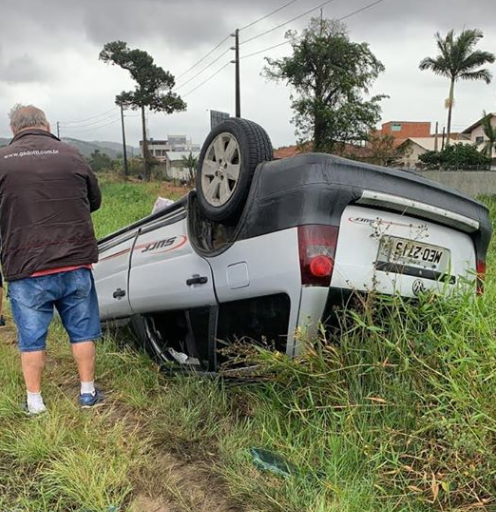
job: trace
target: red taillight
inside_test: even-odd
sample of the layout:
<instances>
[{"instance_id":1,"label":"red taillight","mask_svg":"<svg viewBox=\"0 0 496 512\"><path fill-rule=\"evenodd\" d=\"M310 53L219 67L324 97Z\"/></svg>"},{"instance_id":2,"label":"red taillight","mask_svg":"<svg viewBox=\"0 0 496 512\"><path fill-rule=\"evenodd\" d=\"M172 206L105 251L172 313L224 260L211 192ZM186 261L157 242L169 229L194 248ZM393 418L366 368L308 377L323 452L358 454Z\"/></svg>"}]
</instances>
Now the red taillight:
<instances>
[{"instance_id":1,"label":"red taillight","mask_svg":"<svg viewBox=\"0 0 496 512\"><path fill-rule=\"evenodd\" d=\"M477 293L480 295L484 293L484 283L486 271L486 262L483 260L478 260L476 264L477 280Z\"/></svg>"},{"instance_id":2,"label":"red taillight","mask_svg":"<svg viewBox=\"0 0 496 512\"><path fill-rule=\"evenodd\" d=\"M327 256L320 255L312 259L310 263L310 271L313 276L318 277L326 277L331 276L333 268L333 261Z\"/></svg>"},{"instance_id":3,"label":"red taillight","mask_svg":"<svg viewBox=\"0 0 496 512\"><path fill-rule=\"evenodd\" d=\"M329 286L331 279L334 265L334 261L338 236L338 228L333 226L309 225L298 227L299 249L302 285L323 286Z\"/></svg>"}]
</instances>

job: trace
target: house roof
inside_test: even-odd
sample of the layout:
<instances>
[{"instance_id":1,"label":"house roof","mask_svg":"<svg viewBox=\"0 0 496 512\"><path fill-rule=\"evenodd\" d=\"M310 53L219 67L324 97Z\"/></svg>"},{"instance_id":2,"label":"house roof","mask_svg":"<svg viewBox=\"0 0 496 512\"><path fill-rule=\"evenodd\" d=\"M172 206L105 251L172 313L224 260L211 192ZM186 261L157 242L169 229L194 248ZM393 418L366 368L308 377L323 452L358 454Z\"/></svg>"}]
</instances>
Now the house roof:
<instances>
[{"instance_id":1,"label":"house roof","mask_svg":"<svg viewBox=\"0 0 496 512\"><path fill-rule=\"evenodd\" d=\"M394 121L389 121L382 123L382 125L395 124L431 124L431 122L429 121L396 121L392 120Z\"/></svg>"},{"instance_id":2,"label":"house roof","mask_svg":"<svg viewBox=\"0 0 496 512\"><path fill-rule=\"evenodd\" d=\"M295 145L278 149L274 151L274 158L279 159L293 157L313 150L311 144L307 144L303 147ZM343 147L338 149L336 153L338 155L345 154L350 156L351 155L359 157L368 157L370 152L368 148L348 143L345 143Z\"/></svg>"},{"instance_id":3,"label":"house roof","mask_svg":"<svg viewBox=\"0 0 496 512\"><path fill-rule=\"evenodd\" d=\"M477 122L470 126L461 133L465 134L469 134L475 129L482 124L482 122L485 116L484 116L477 121ZM496 113L490 113L488 114L491 118L496 117Z\"/></svg>"},{"instance_id":4,"label":"house roof","mask_svg":"<svg viewBox=\"0 0 496 512\"><path fill-rule=\"evenodd\" d=\"M302 151L300 147L296 145L280 148L274 151L274 158L279 159L291 157L296 156L302 153Z\"/></svg>"},{"instance_id":5,"label":"house roof","mask_svg":"<svg viewBox=\"0 0 496 512\"><path fill-rule=\"evenodd\" d=\"M427 151L434 151L436 144L436 137L412 137L404 140L400 145L403 145L408 142L413 142ZM450 138L451 143L456 145L457 144L472 144L471 140L458 140ZM438 149L441 149L442 141L442 136L438 136Z\"/></svg>"}]
</instances>

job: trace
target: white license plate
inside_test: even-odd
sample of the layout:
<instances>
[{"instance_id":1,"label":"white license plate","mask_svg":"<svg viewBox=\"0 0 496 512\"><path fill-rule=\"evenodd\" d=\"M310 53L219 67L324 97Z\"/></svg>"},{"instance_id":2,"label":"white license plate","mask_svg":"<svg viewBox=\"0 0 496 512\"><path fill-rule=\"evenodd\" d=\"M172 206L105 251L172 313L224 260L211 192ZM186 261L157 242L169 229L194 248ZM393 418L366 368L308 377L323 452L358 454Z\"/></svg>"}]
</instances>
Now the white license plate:
<instances>
[{"instance_id":1,"label":"white license plate","mask_svg":"<svg viewBox=\"0 0 496 512\"><path fill-rule=\"evenodd\" d=\"M406 239L386 236L382 238L378 257L378 261L403 266L411 266L441 272L447 272L450 260L450 251L447 249Z\"/></svg>"}]
</instances>

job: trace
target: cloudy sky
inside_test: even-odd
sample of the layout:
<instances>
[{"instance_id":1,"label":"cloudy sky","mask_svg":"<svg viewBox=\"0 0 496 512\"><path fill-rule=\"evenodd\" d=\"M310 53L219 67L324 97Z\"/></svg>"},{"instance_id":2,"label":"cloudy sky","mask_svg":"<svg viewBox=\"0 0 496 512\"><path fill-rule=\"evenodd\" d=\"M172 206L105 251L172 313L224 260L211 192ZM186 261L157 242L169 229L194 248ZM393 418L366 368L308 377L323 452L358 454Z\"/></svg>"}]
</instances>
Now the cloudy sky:
<instances>
[{"instance_id":1,"label":"cloudy sky","mask_svg":"<svg viewBox=\"0 0 496 512\"><path fill-rule=\"evenodd\" d=\"M278 8L290 0L106 0L1 0L0 33L0 136L9 136L7 113L14 103L33 103L45 110L53 125L60 120L61 135L88 140L121 140L118 110L114 105L115 94L134 87L125 70L106 65L98 60L99 51L106 42L118 39L127 41L129 46L147 50L159 64L177 77L178 91L188 103L188 112L167 116L159 114L149 115L150 137L162 138L170 134L187 134L200 144L209 130L209 109L234 112L234 65L228 65L206 84L202 83L230 61L232 51L222 55L230 46L229 40L191 72L183 74L237 27L242 27ZM486 35L480 47L496 53L496 0L385 0L376 6L346 19L351 38L356 41L367 41L376 55L386 66L386 71L376 83L374 92L388 94L391 98L383 102L383 120L439 121L441 126L445 125L444 101L448 92L448 82L428 72L420 72L417 65L423 57L437 54L433 34L451 29L481 28ZM242 60L242 115L263 125L271 136L275 146L292 144L295 139L291 118L289 91L284 84L268 83L261 75L265 56L278 57L288 55L291 47L287 45ZM483 110L496 111L496 78L491 85L467 82L457 84L453 128L460 131L479 118ZM243 31L241 35L242 42L263 33L321 4L325 0L298 0L283 10ZM281 43L288 28L301 30L310 19L311 14L242 45L241 55L246 56ZM373 2L373 0L333 0L324 8L325 17L342 18ZM140 136L140 118L131 110L126 118L128 142L136 146ZM195 77L217 58L216 63ZM496 64L490 69L496 75Z\"/></svg>"}]
</instances>

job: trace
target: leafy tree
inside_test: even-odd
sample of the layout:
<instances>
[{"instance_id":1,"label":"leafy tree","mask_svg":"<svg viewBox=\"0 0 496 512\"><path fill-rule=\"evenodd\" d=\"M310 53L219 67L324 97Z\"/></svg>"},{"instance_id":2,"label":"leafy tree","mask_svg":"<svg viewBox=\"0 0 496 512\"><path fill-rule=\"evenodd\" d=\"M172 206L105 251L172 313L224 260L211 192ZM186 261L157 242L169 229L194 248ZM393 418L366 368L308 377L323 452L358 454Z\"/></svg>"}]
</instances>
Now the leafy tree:
<instances>
[{"instance_id":1,"label":"leafy tree","mask_svg":"<svg viewBox=\"0 0 496 512\"><path fill-rule=\"evenodd\" d=\"M297 94L292 96L292 107L295 113L293 122L296 126L300 145L312 140L315 151L331 151L347 142L367 139L368 132L380 119L381 109L379 103L385 96L380 95L365 99L372 85L381 72L385 69L383 65L373 54L366 43L357 43L350 41L345 25L337 21L320 19L312 19L308 27L299 38L295 32L289 32L285 35L291 42L293 55L279 60L267 59L268 65L265 69L265 75L270 79L277 81L285 81Z\"/></svg>"},{"instance_id":2,"label":"leafy tree","mask_svg":"<svg viewBox=\"0 0 496 512\"><path fill-rule=\"evenodd\" d=\"M484 134L488 140L484 142L484 147L482 153L487 157L492 158L493 150L496 146L496 126L493 126L491 122L494 116L492 114L488 114L484 111L484 116L482 120L482 126Z\"/></svg>"},{"instance_id":3,"label":"leafy tree","mask_svg":"<svg viewBox=\"0 0 496 512\"><path fill-rule=\"evenodd\" d=\"M196 174L196 170L198 166L198 158L193 155L191 151L188 156L183 156L182 159L183 163L183 167L188 170L189 176L189 182L191 185L194 181Z\"/></svg>"},{"instance_id":4,"label":"leafy tree","mask_svg":"<svg viewBox=\"0 0 496 512\"><path fill-rule=\"evenodd\" d=\"M369 156L368 157L368 162L384 166L392 166L397 164L402 155L402 150L395 145L396 140L391 134L387 134L383 135L373 135L369 136L368 149Z\"/></svg>"},{"instance_id":5,"label":"leafy tree","mask_svg":"<svg viewBox=\"0 0 496 512\"><path fill-rule=\"evenodd\" d=\"M132 176L141 176L141 180L144 175L144 171L145 167L144 163L144 159L140 157L133 157L128 160L128 164L129 174Z\"/></svg>"},{"instance_id":6,"label":"leafy tree","mask_svg":"<svg viewBox=\"0 0 496 512\"><path fill-rule=\"evenodd\" d=\"M99 172L107 170L113 170L115 166L115 161L106 154L101 152L101 151L97 149L92 152L88 161L90 166L94 172Z\"/></svg>"},{"instance_id":7,"label":"leafy tree","mask_svg":"<svg viewBox=\"0 0 496 512\"><path fill-rule=\"evenodd\" d=\"M146 130L145 111L148 107L152 112L164 112L169 114L186 109L186 103L172 90L175 85L175 78L171 73L156 65L153 58L145 51L137 49L130 49L126 42L120 41L106 43L98 58L106 63L119 66L129 72L136 83L135 91L123 92L116 96L116 104L128 107L134 110L141 109L142 121L143 151L145 163L145 177L149 180L151 176L151 160L148 145Z\"/></svg>"},{"instance_id":8,"label":"leafy tree","mask_svg":"<svg viewBox=\"0 0 496 512\"><path fill-rule=\"evenodd\" d=\"M476 166L486 167L490 165L491 160L479 151L475 145L467 144L454 144L456 145L446 146L441 152L429 151L418 157L424 164L426 168L433 169L455 169L468 168Z\"/></svg>"},{"instance_id":9,"label":"leafy tree","mask_svg":"<svg viewBox=\"0 0 496 512\"><path fill-rule=\"evenodd\" d=\"M489 63L495 62L496 58L493 53L474 49L483 36L483 32L478 29L466 29L461 32L459 36L455 38L454 30L451 30L444 39L439 32L435 34L436 41L440 54L434 58L428 57L423 59L419 66L421 70L432 70L435 74L447 77L450 81L449 95L446 104L448 110L447 133L447 146L450 142L452 111L454 103L454 90L455 84L459 79L466 80L482 80L489 84L493 76L487 69L481 67Z\"/></svg>"}]
</instances>

